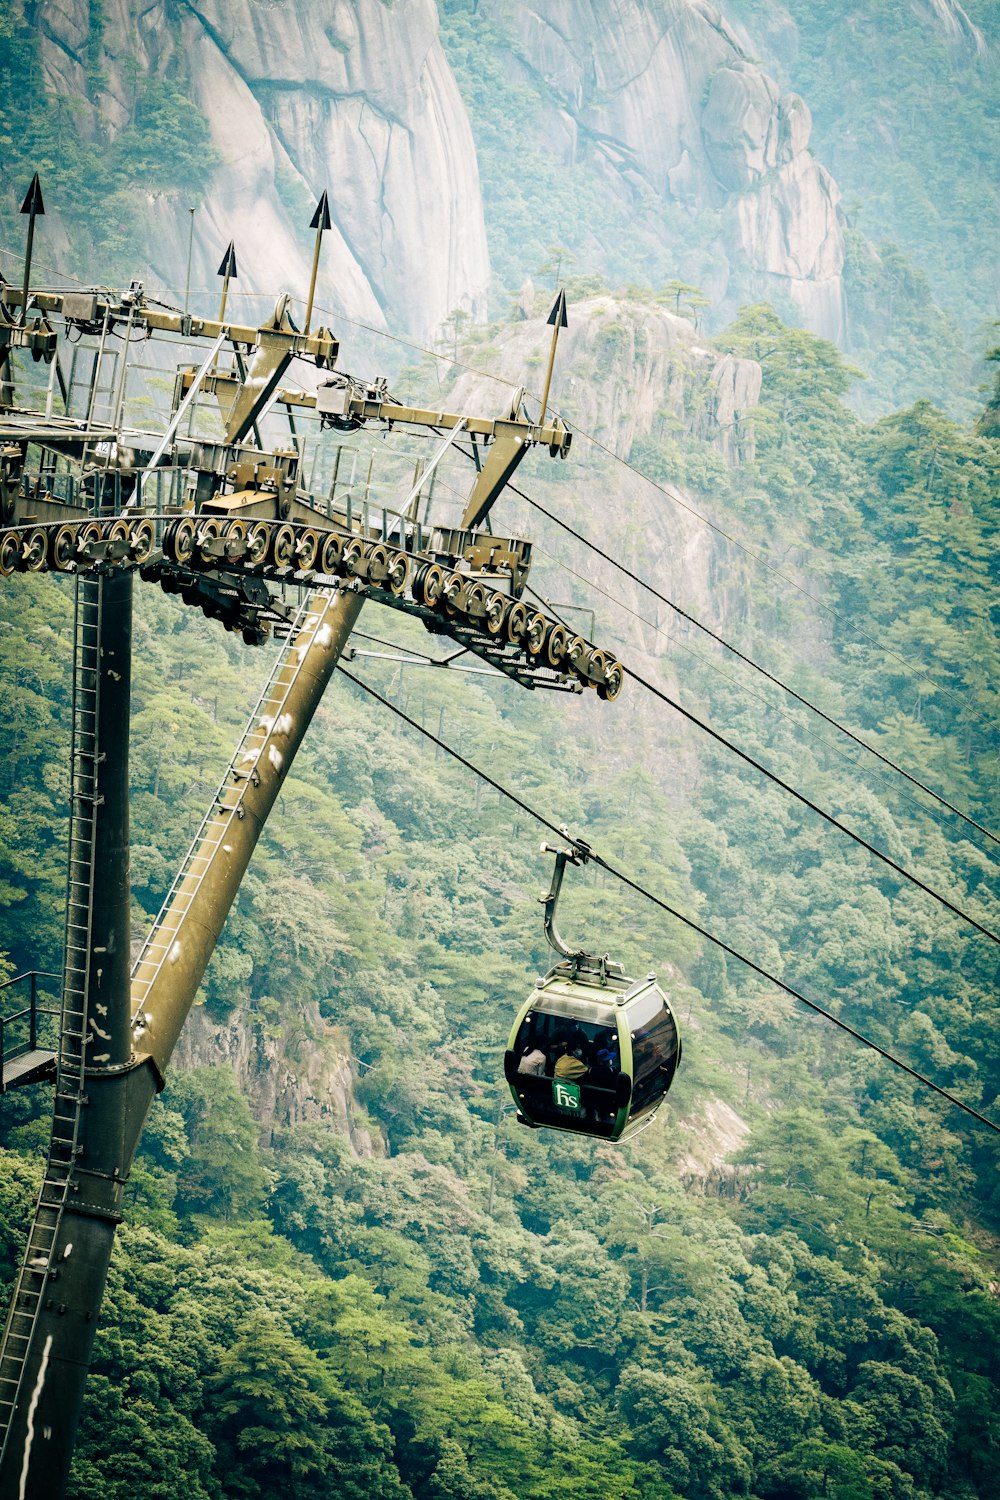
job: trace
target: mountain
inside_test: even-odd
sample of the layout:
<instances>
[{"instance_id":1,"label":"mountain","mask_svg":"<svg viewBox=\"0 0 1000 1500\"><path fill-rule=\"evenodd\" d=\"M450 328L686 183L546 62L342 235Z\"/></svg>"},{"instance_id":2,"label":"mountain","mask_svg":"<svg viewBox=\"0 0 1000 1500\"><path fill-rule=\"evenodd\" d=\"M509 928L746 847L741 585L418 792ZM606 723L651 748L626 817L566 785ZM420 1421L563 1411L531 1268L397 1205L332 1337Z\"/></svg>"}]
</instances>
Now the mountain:
<instances>
[{"instance_id":1,"label":"mountain","mask_svg":"<svg viewBox=\"0 0 1000 1500\"><path fill-rule=\"evenodd\" d=\"M734 301L734 294L786 297L807 326L835 340L843 334L843 250L836 183L808 150L812 120L801 97L783 90L748 53L723 15L705 0L634 0L616 7L551 0L534 7L503 0L485 0L480 8L509 42L509 72L538 95L535 128L549 156L569 167L586 163L668 255L678 253L683 221L709 215L717 225L715 264L703 286L713 302ZM683 217L671 223L667 208Z\"/></svg>"},{"instance_id":2,"label":"mountain","mask_svg":"<svg viewBox=\"0 0 1000 1500\"><path fill-rule=\"evenodd\" d=\"M38 42L41 79L50 96L66 102L84 139L111 150L137 128L157 129L149 94L164 83L203 127L203 160L181 186L166 183L153 151L140 172L126 159L117 164L136 201L140 226L132 248L159 281L177 294L186 281L189 200L200 203L193 239L192 285L208 291L225 244L236 241L242 294L292 287L304 295L309 277L311 212L322 190L328 190L333 220L317 302L383 327L386 320L422 337L438 328L453 307L483 317L489 272L475 154L466 114L438 41L436 12L430 0L389 8L377 0L351 5L225 3L132 5L122 0L112 8L43 2L24 20ZM50 192L52 208L73 209Z\"/></svg>"},{"instance_id":3,"label":"mountain","mask_svg":"<svg viewBox=\"0 0 1000 1500\"><path fill-rule=\"evenodd\" d=\"M133 250L176 295L187 279L188 234L193 229L191 283L207 290L226 242L236 240L242 294L307 284L311 207L323 189L329 193L333 220L318 301L355 318L429 338L455 310L480 321L486 314L490 272L476 141L454 72L456 42L445 54L431 0L362 0L356 5L210 0L195 4L116 5L113 10L44 0L21 15L21 45L35 48L44 94L67 113L84 143L109 153L139 209ZM534 95L530 129L545 142L548 161L599 179L666 268L687 225L707 214L714 224L706 288L713 300L734 302L735 291L784 295L809 327L837 339L843 331L842 243L836 184L809 152L809 108L752 60L722 16L702 0L659 0L654 6L621 9L612 25L600 8L487 4L464 22L517 86ZM163 89L176 107L199 122L203 144L180 184L136 137L163 129ZM49 202L72 223L74 190L58 191L70 173L55 152ZM508 117L508 172L515 175L526 118ZM170 129L183 135L184 119L172 118ZM188 202L201 203L192 224Z\"/></svg>"}]
</instances>

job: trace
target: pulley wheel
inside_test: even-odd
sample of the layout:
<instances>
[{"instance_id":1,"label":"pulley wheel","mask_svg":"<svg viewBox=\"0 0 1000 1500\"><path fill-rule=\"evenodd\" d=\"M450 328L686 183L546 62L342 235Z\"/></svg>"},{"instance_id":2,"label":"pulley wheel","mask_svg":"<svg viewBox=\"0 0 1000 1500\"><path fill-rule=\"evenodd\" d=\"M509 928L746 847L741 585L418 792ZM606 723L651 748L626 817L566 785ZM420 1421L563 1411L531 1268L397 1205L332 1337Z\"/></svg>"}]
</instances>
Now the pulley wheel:
<instances>
[{"instance_id":1,"label":"pulley wheel","mask_svg":"<svg viewBox=\"0 0 1000 1500\"><path fill-rule=\"evenodd\" d=\"M516 600L507 612L504 623L505 631L508 641L514 645L520 645L524 638L528 627L529 617L529 610L522 601Z\"/></svg>"},{"instance_id":2,"label":"pulley wheel","mask_svg":"<svg viewBox=\"0 0 1000 1500\"><path fill-rule=\"evenodd\" d=\"M429 607L434 607L440 599L443 593L445 585L445 572L438 564L429 564L424 570L418 581L420 602Z\"/></svg>"},{"instance_id":3,"label":"pulley wheel","mask_svg":"<svg viewBox=\"0 0 1000 1500\"><path fill-rule=\"evenodd\" d=\"M342 564L345 572L352 576L360 577L365 575L365 547L361 540L353 538L346 545L343 552Z\"/></svg>"},{"instance_id":4,"label":"pulley wheel","mask_svg":"<svg viewBox=\"0 0 1000 1500\"><path fill-rule=\"evenodd\" d=\"M604 683L607 673L609 660L606 653L598 648L594 648L590 654L589 673L588 679L590 685L597 687Z\"/></svg>"},{"instance_id":5,"label":"pulley wheel","mask_svg":"<svg viewBox=\"0 0 1000 1500\"><path fill-rule=\"evenodd\" d=\"M241 561L245 558L247 550L247 538L248 528L246 522L238 518L234 518L223 522L221 526L221 535L226 545L226 559L234 561Z\"/></svg>"},{"instance_id":6,"label":"pulley wheel","mask_svg":"<svg viewBox=\"0 0 1000 1500\"><path fill-rule=\"evenodd\" d=\"M141 565L149 559L155 549L156 540L154 523L149 518L143 518L136 522L130 529L130 553L135 562Z\"/></svg>"},{"instance_id":7,"label":"pulley wheel","mask_svg":"<svg viewBox=\"0 0 1000 1500\"><path fill-rule=\"evenodd\" d=\"M127 547L129 540L129 527L127 522L120 518L102 523L102 540L112 544L123 544Z\"/></svg>"},{"instance_id":8,"label":"pulley wheel","mask_svg":"<svg viewBox=\"0 0 1000 1500\"><path fill-rule=\"evenodd\" d=\"M564 626L557 623L551 628L546 639L544 655L548 665L558 670L565 666L566 653L569 641L569 633Z\"/></svg>"},{"instance_id":9,"label":"pulley wheel","mask_svg":"<svg viewBox=\"0 0 1000 1500\"><path fill-rule=\"evenodd\" d=\"M539 612L530 615L524 639L524 645L529 655L537 657L541 654L546 641L549 623L545 615Z\"/></svg>"},{"instance_id":10,"label":"pulley wheel","mask_svg":"<svg viewBox=\"0 0 1000 1500\"><path fill-rule=\"evenodd\" d=\"M388 573L386 581L391 592L399 598L406 593L411 577L411 564L410 559L404 552L396 552L391 555Z\"/></svg>"},{"instance_id":11,"label":"pulley wheel","mask_svg":"<svg viewBox=\"0 0 1000 1500\"><path fill-rule=\"evenodd\" d=\"M183 565L189 563L194 550L196 531L195 521L190 517L184 517L169 526L165 536L165 553L174 561Z\"/></svg>"},{"instance_id":12,"label":"pulley wheel","mask_svg":"<svg viewBox=\"0 0 1000 1500\"><path fill-rule=\"evenodd\" d=\"M294 554L295 544L295 534L291 525L281 524L271 533L268 553L270 563L277 568L283 568L289 565Z\"/></svg>"},{"instance_id":13,"label":"pulley wheel","mask_svg":"<svg viewBox=\"0 0 1000 1500\"><path fill-rule=\"evenodd\" d=\"M572 670L584 681L589 681L588 669L590 660L590 648L588 643L582 636L574 635L569 640L566 651L567 661Z\"/></svg>"},{"instance_id":14,"label":"pulley wheel","mask_svg":"<svg viewBox=\"0 0 1000 1500\"><path fill-rule=\"evenodd\" d=\"M488 602L488 589L480 582L474 582L467 587L465 594L464 610L472 619L481 620L485 615Z\"/></svg>"},{"instance_id":15,"label":"pulley wheel","mask_svg":"<svg viewBox=\"0 0 1000 1500\"><path fill-rule=\"evenodd\" d=\"M610 659L607 665L604 681L597 684L597 692L599 697L608 701L612 701L618 697L624 684L625 671L621 663L614 659Z\"/></svg>"},{"instance_id":16,"label":"pulley wheel","mask_svg":"<svg viewBox=\"0 0 1000 1500\"><path fill-rule=\"evenodd\" d=\"M21 564L25 571L32 572L38 572L45 569L47 560L47 534L43 528L33 528L24 537Z\"/></svg>"},{"instance_id":17,"label":"pulley wheel","mask_svg":"<svg viewBox=\"0 0 1000 1500\"><path fill-rule=\"evenodd\" d=\"M320 538L315 529L309 527L298 530L295 549L297 568L302 571L309 571L314 567L320 548Z\"/></svg>"},{"instance_id":18,"label":"pulley wheel","mask_svg":"<svg viewBox=\"0 0 1000 1500\"><path fill-rule=\"evenodd\" d=\"M78 554L99 544L102 538L101 526L95 521L88 521L77 530L77 548Z\"/></svg>"},{"instance_id":19,"label":"pulley wheel","mask_svg":"<svg viewBox=\"0 0 1000 1500\"><path fill-rule=\"evenodd\" d=\"M368 578L378 586L382 586L387 578L390 560L389 550L383 543L378 543L370 549L368 556Z\"/></svg>"},{"instance_id":20,"label":"pulley wheel","mask_svg":"<svg viewBox=\"0 0 1000 1500\"><path fill-rule=\"evenodd\" d=\"M483 623L488 633L495 637L500 635L503 629L505 613L509 602L506 596L498 592L491 592L488 599Z\"/></svg>"},{"instance_id":21,"label":"pulley wheel","mask_svg":"<svg viewBox=\"0 0 1000 1500\"><path fill-rule=\"evenodd\" d=\"M209 544L218 540L221 532L221 526L219 521L210 517L198 523L195 546L198 553L198 559L204 563L209 564L218 561L214 554L206 550Z\"/></svg>"},{"instance_id":22,"label":"pulley wheel","mask_svg":"<svg viewBox=\"0 0 1000 1500\"><path fill-rule=\"evenodd\" d=\"M446 574L441 600L446 614L453 617L460 609L464 609L465 599L465 581L462 575L456 572Z\"/></svg>"},{"instance_id":23,"label":"pulley wheel","mask_svg":"<svg viewBox=\"0 0 1000 1500\"><path fill-rule=\"evenodd\" d=\"M247 534L247 540L246 563L251 566L256 566L263 562L267 554L270 537L270 528L266 522L262 521L250 522Z\"/></svg>"},{"instance_id":24,"label":"pulley wheel","mask_svg":"<svg viewBox=\"0 0 1000 1500\"><path fill-rule=\"evenodd\" d=\"M329 576L337 575L341 570L343 550L343 539L337 533L329 533L324 538L322 545L320 571Z\"/></svg>"},{"instance_id":25,"label":"pulley wheel","mask_svg":"<svg viewBox=\"0 0 1000 1500\"><path fill-rule=\"evenodd\" d=\"M20 557L21 544L18 534L13 532L7 532L0 535L0 575L5 576L11 575L17 567Z\"/></svg>"},{"instance_id":26,"label":"pulley wheel","mask_svg":"<svg viewBox=\"0 0 1000 1500\"><path fill-rule=\"evenodd\" d=\"M53 567L57 570L64 571L68 569L75 559L77 547L77 526L67 524L59 527L55 533L52 543L51 554Z\"/></svg>"}]
</instances>

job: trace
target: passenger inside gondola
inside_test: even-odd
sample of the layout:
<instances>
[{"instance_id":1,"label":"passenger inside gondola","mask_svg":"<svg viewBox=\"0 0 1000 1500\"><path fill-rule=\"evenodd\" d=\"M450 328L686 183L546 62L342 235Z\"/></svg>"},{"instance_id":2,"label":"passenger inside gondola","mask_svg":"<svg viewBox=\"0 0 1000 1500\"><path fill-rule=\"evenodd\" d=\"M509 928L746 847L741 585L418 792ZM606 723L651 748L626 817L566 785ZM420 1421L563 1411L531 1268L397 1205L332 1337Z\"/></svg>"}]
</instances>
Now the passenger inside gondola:
<instances>
[{"instance_id":1,"label":"passenger inside gondola","mask_svg":"<svg viewBox=\"0 0 1000 1500\"><path fill-rule=\"evenodd\" d=\"M589 1075L586 1044L584 1039L569 1038L559 1042L558 1053L553 1070L553 1076L556 1078L580 1081Z\"/></svg>"},{"instance_id":2,"label":"passenger inside gondola","mask_svg":"<svg viewBox=\"0 0 1000 1500\"><path fill-rule=\"evenodd\" d=\"M592 1063L589 1072L590 1081L597 1087L614 1088L616 1077L620 1071L620 1058L617 1034L608 1028L609 1035L605 1038L599 1038L595 1043Z\"/></svg>"},{"instance_id":3,"label":"passenger inside gondola","mask_svg":"<svg viewBox=\"0 0 1000 1500\"><path fill-rule=\"evenodd\" d=\"M592 1072L595 1065L601 1065L604 1071L616 1074L620 1069L618 1038L614 1027L585 1022L575 1022L569 1027L564 1017L535 1011L525 1017L517 1036L515 1052L519 1059L517 1072L574 1078ZM543 1067L538 1066L538 1053L544 1057Z\"/></svg>"},{"instance_id":4,"label":"passenger inside gondola","mask_svg":"<svg viewBox=\"0 0 1000 1500\"><path fill-rule=\"evenodd\" d=\"M531 1114L540 1121L609 1135L618 1109L615 1090L621 1064L616 1028L592 1022L567 1021L567 1017L536 1011L525 1016L516 1039L514 1050L519 1091L530 1097Z\"/></svg>"},{"instance_id":5,"label":"passenger inside gondola","mask_svg":"<svg viewBox=\"0 0 1000 1500\"><path fill-rule=\"evenodd\" d=\"M536 1044L529 1042L522 1051L518 1065L518 1073L523 1074L541 1076L545 1075L548 1065L548 1058L546 1052Z\"/></svg>"}]
</instances>

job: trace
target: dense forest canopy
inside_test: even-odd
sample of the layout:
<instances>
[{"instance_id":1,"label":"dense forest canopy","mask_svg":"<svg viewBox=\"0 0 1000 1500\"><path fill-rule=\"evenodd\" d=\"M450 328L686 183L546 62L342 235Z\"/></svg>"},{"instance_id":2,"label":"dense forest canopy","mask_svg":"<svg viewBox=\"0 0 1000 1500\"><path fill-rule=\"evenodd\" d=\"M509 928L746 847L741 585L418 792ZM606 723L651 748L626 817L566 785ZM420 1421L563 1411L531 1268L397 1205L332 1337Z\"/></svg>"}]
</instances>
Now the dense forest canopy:
<instances>
[{"instance_id":1,"label":"dense forest canopy","mask_svg":"<svg viewBox=\"0 0 1000 1500\"><path fill-rule=\"evenodd\" d=\"M601 871L576 872L565 893L564 926L668 986L685 1036L684 1064L661 1116L634 1144L617 1147L519 1129L500 1070L510 1017L548 961L536 899L548 875L533 819L340 677L308 735L206 975L185 1060L156 1104L128 1193L74 1465L71 1495L379 1500L820 1500L980 1500L1000 1494L1000 1152L989 1133ZM535 587L596 615L596 633L756 759L995 931L1000 923L996 839L950 813L857 744L905 768L995 834L1000 823L997 609L1000 452L996 397L975 384L996 329L972 345L970 305L985 287L996 73L973 57L957 113L936 52L914 52L892 107L901 121L930 81L943 92L931 134L896 132L891 181L849 134L830 56L849 59L865 109L879 96L878 47L852 45L858 13L797 8L788 79L811 100L824 149L840 151L866 204L852 252L856 317L847 354L759 302L697 338L702 351L759 362L763 385L738 462L705 435L706 386L693 355L651 422L614 457L578 432L570 463L524 467L524 490L703 620L857 737L849 738L647 597L526 503L504 500L502 524L536 539ZM568 826L659 897L991 1118L1000 1121L1000 1017L996 947L631 683L613 706L363 658L351 670L545 816ZM509 169L510 114L530 121L531 97L501 69L492 29L449 2L441 26L476 127L497 279L512 294L523 271L568 280L580 311L602 328L585 362L560 364L554 398L568 413L634 380L651 308L706 321L694 241L690 268L628 255L627 225L587 174L555 174L539 145ZM11 577L0 587L0 977L61 964L73 593L66 579ZM236 739L267 660L155 590L137 588L131 757L134 933L147 929ZM189 195L212 163L178 81L136 78L134 118L111 153L73 137L31 86L34 45L19 6L0 16L0 128L7 179L40 166L112 273L128 264L136 182ZM0 1098L0 1266L12 1281L41 1168L51 1100L42 1086ZM463 369L489 367L522 329L517 300L488 328L455 319L441 353L398 372L399 394L446 404ZM423 648L428 637L370 611L360 627ZM892 6L870 12L879 39L899 20ZM588 230L615 253L587 260Z\"/></svg>"}]
</instances>

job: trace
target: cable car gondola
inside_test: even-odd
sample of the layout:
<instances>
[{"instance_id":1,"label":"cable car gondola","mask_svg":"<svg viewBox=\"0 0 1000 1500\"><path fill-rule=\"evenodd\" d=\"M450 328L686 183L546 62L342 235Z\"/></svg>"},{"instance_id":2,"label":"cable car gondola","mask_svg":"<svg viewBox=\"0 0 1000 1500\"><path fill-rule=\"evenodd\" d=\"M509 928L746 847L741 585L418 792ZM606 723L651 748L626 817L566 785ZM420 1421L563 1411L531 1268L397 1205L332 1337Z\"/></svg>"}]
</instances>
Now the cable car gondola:
<instances>
[{"instance_id":1,"label":"cable car gondola","mask_svg":"<svg viewBox=\"0 0 1000 1500\"><path fill-rule=\"evenodd\" d=\"M522 1124L563 1130L613 1141L627 1138L651 1122L682 1057L679 1030L667 997L651 973L639 981L626 976L620 963L567 948L555 927L555 911L566 863L584 864L591 854L588 845L576 839L569 850L542 844L542 851L555 854L556 862L549 893L543 898L545 935L562 960L539 980L513 1023L503 1068Z\"/></svg>"}]
</instances>

